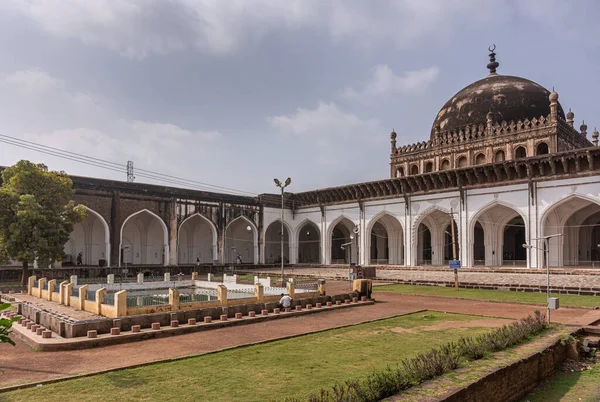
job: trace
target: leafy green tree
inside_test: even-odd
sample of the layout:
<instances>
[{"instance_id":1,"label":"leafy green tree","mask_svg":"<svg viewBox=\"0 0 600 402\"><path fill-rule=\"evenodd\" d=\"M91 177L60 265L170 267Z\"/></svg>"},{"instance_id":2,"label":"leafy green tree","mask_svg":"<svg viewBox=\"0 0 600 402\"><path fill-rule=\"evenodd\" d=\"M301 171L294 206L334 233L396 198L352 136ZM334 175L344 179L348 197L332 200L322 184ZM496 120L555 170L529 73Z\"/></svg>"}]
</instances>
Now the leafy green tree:
<instances>
[{"instance_id":1,"label":"leafy green tree","mask_svg":"<svg viewBox=\"0 0 600 402\"><path fill-rule=\"evenodd\" d=\"M29 264L37 260L39 266L47 266L64 256L64 245L68 240L74 225L85 218L85 206L75 205L72 199L74 193L72 181L64 172L52 172L44 165L22 160L2 172L2 184L0 190L0 257L5 260L9 259L21 262L23 267L21 284L25 286L29 273Z\"/></svg>"},{"instance_id":2,"label":"leafy green tree","mask_svg":"<svg viewBox=\"0 0 600 402\"><path fill-rule=\"evenodd\" d=\"M10 337L10 330L12 323L18 320L18 318L8 319L4 318L0 318L0 343L8 343L15 346L14 342ZM11 304L0 304L0 311L9 308Z\"/></svg>"}]
</instances>

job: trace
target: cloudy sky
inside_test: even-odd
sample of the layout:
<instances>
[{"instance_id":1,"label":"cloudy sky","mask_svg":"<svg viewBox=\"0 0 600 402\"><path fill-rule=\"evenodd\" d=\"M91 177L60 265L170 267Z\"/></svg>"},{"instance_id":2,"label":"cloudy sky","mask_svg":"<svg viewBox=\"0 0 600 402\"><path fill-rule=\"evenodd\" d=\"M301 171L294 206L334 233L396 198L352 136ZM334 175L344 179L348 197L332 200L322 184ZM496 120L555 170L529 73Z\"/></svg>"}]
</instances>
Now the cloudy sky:
<instances>
[{"instance_id":1,"label":"cloudy sky","mask_svg":"<svg viewBox=\"0 0 600 402\"><path fill-rule=\"evenodd\" d=\"M275 192L272 177L293 177L291 192L384 178L389 175L389 132L395 128L400 144L426 140L435 115L448 98L463 87L487 74L487 46L496 43L500 73L526 77L558 92L564 109L573 108L578 127L583 118L591 129L600 123L600 22L600 2L593 0L568 1L550 0L362 0L0 0L0 133L125 165L131 159L135 167L252 193ZM126 174L46 155L0 143L0 165L10 165L23 158L46 163L50 168L74 174L125 180ZM150 181L138 176L136 181Z\"/></svg>"}]
</instances>

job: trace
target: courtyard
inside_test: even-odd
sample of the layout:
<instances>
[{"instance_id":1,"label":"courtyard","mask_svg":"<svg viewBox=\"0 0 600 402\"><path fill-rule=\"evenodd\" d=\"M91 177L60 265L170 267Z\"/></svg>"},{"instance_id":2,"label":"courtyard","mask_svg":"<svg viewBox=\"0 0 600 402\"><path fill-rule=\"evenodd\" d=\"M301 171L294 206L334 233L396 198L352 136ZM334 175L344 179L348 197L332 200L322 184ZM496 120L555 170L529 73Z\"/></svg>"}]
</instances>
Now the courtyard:
<instances>
[{"instance_id":1,"label":"courtyard","mask_svg":"<svg viewBox=\"0 0 600 402\"><path fill-rule=\"evenodd\" d=\"M379 292L376 287L373 296L377 303L338 311L329 311L282 320L259 322L239 328L220 328L209 331L80 351L37 352L19 341L16 347L5 350L1 367L0 388L97 373L107 373L122 368L131 367L147 374L131 374L139 371L121 371L87 379L73 380L82 387L92 389L101 383L122 397L122 392L135 392L136 399L143 399L144 393L152 394L156 376L158 365L149 366L148 371L137 366L171 360L174 372L189 370L195 376L199 373L223 372L217 367L231 367L231 361L248 363L237 354L243 352L246 359L255 353L254 366L258 362L262 365L255 375L245 376L237 368L224 370L233 374L215 382L225 381L232 399L243 387L243 381L259 380L264 387L283 397L278 388L283 382L289 390L303 394L321 386L332 385L329 380L359 376L387 361L380 353L399 339L416 351L432 348L438 340L488 330L506 321L526 316L542 308L535 304L521 304L404 294L393 291ZM553 313L553 322L571 325L587 325L600 320L600 311L587 308L561 308ZM9 400L25 400L41 389L38 387L1 395ZM66 386L80 389L71 382L42 386L48 392L58 392ZM185 359L180 364L187 364L197 358L199 369L176 369L178 359ZM347 290L348 282L329 282L333 292ZM213 385L201 383L193 386L205 392L214 392ZM339 351L340 357L327 357L323 350ZM572 296L581 300L573 304L586 305L587 297ZM172 376L165 375L174 385L179 381ZM290 377L280 374L286 371L290 366ZM396 356L405 356L406 351L398 351ZM191 380L185 382L181 379L182 384L196 384ZM328 368L326 372L322 372L323 361ZM89 398L93 398L93 391L87 391ZM325 330L325 338L318 334Z\"/></svg>"}]
</instances>

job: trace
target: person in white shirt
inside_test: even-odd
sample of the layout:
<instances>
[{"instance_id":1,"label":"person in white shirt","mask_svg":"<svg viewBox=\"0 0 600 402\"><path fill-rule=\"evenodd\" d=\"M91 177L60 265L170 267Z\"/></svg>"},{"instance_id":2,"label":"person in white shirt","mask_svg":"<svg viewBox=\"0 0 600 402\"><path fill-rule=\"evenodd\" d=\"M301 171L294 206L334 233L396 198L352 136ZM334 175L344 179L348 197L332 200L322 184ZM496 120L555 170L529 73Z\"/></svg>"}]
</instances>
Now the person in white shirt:
<instances>
[{"instance_id":1,"label":"person in white shirt","mask_svg":"<svg viewBox=\"0 0 600 402\"><path fill-rule=\"evenodd\" d=\"M289 308L291 305L292 298L288 295L284 295L282 292L281 296L282 296L279 302L280 306L284 308Z\"/></svg>"}]
</instances>

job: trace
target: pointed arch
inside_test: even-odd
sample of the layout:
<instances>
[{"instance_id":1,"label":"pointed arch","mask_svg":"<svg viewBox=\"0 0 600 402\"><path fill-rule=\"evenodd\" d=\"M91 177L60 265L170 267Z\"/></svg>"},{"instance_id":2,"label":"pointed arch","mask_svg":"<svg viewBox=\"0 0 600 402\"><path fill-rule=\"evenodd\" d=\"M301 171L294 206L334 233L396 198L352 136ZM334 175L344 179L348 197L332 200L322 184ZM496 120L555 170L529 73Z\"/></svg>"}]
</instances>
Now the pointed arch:
<instances>
[{"instance_id":1,"label":"pointed arch","mask_svg":"<svg viewBox=\"0 0 600 402\"><path fill-rule=\"evenodd\" d=\"M551 204L544 212L540 220L540 232L541 236L556 234L563 234L561 236L550 240L549 255L549 263L550 267L574 266L593 266L595 262L600 260L600 200L584 194L573 193ZM545 260L544 252L538 250L539 261L541 266ZM539 248L543 247L540 243Z\"/></svg>"},{"instance_id":2,"label":"pointed arch","mask_svg":"<svg viewBox=\"0 0 600 402\"><path fill-rule=\"evenodd\" d=\"M134 213L133 213L126 218L121 226L120 231L119 256L119 266L122 266L123 253L121 252L123 249L124 230L129 220L130 220L139 215L146 213L152 218L156 218L152 221L157 221L161 224L159 226L162 230L163 235L162 256L162 265L168 265L169 257L169 239L167 226L161 217L147 209L143 209ZM148 253L146 233L142 233L142 229L136 224L140 230L141 239L139 243L140 249L139 253ZM140 254L140 259L141 263L147 263L143 254ZM155 253L156 257L154 258L158 258L157 250ZM132 248L131 252L132 254L135 252Z\"/></svg>"},{"instance_id":3,"label":"pointed arch","mask_svg":"<svg viewBox=\"0 0 600 402\"><path fill-rule=\"evenodd\" d=\"M404 257L404 229L402 223L393 215L387 211L380 211L368 222L366 230L366 247L367 255L371 263L375 260L375 264L379 265L382 260L387 261L387 264L394 265L399 265L403 263ZM385 231L385 234L381 233L375 233L376 224L380 224Z\"/></svg>"},{"instance_id":4,"label":"pointed arch","mask_svg":"<svg viewBox=\"0 0 600 402\"><path fill-rule=\"evenodd\" d=\"M243 263L250 263L254 264L258 263L258 231L255 225L250 219L243 215L231 220L225 229L225 249L223 252L223 262L235 263L237 255L241 257ZM247 226L243 231L238 231L239 238L233 235L236 233L231 233L232 227L239 224L239 222L245 222ZM249 226L252 233L252 239L248 240L243 234Z\"/></svg>"},{"instance_id":5,"label":"pointed arch","mask_svg":"<svg viewBox=\"0 0 600 402\"><path fill-rule=\"evenodd\" d=\"M522 248L522 244L528 241L529 223L526 215L516 206L501 200L496 199L487 203L474 213L468 222L467 254L470 266L474 265L475 246L483 250L479 252L484 254L484 266L500 266L511 261L513 265L518 261L527 261L527 254ZM483 238L475 239L475 232L477 223L483 232ZM511 244L505 243L505 238L514 239ZM522 221L523 231L519 230L520 221ZM521 259L525 256L525 260Z\"/></svg>"},{"instance_id":6,"label":"pointed arch","mask_svg":"<svg viewBox=\"0 0 600 402\"><path fill-rule=\"evenodd\" d=\"M356 241L357 237L355 235L354 240L350 239L353 228L357 225L353 220L342 214L332 221L327 227L327 243L328 258L326 259L327 263L331 264L335 261L344 263L351 262L358 262L358 246ZM337 239L332 238L337 228ZM341 249L342 245L348 243L353 243L348 245ZM342 224L340 228L338 228L338 224Z\"/></svg>"},{"instance_id":7,"label":"pointed arch","mask_svg":"<svg viewBox=\"0 0 600 402\"><path fill-rule=\"evenodd\" d=\"M284 263L289 263L291 254L290 250L291 248L291 235L292 231L289 225L284 221L279 218L269 223L265 230L264 241L264 255L263 253L264 262L268 264L281 263L282 256ZM284 227L283 236L283 257L281 254L281 228L282 222Z\"/></svg>"},{"instance_id":8,"label":"pointed arch","mask_svg":"<svg viewBox=\"0 0 600 402\"><path fill-rule=\"evenodd\" d=\"M412 226L412 240L411 245L413 265L427 264L429 260L432 265L440 266L444 264L444 250L445 232L449 223L454 222L457 237L455 241L459 244L461 236L459 220L457 216L451 217L449 210L443 207L432 205L424 210L421 214L416 217Z\"/></svg>"},{"instance_id":9,"label":"pointed arch","mask_svg":"<svg viewBox=\"0 0 600 402\"><path fill-rule=\"evenodd\" d=\"M201 263L211 263L215 260L218 260L218 240L217 229L213 222L206 217L199 213L194 213L183 220L178 227L177 240L178 260L179 264L194 264L197 257ZM197 241L196 236L198 229L198 225L193 226L193 231L187 228L193 220L199 220L203 223L200 224L206 224L210 230L211 238L210 247L206 247L207 245Z\"/></svg>"},{"instance_id":10,"label":"pointed arch","mask_svg":"<svg viewBox=\"0 0 600 402\"><path fill-rule=\"evenodd\" d=\"M299 263L321 263L321 232L318 224L307 218L302 221L298 226L295 236L297 243L297 257L296 261Z\"/></svg>"},{"instance_id":11,"label":"pointed arch","mask_svg":"<svg viewBox=\"0 0 600 402\"><path fill-rule=\"evenodd\" d=\"M96 211L84 205L88 214L83 221L75 225L69 239L65 245L65 254L69 256L69 260L73 263L76 263L76 255L81 252L84 265L102 265L101 260L108 266L110 266L110 230L106 221L102 215ZM100 230L97 230L96 220L101 224Z\"/></svg>"}]
</instances>

